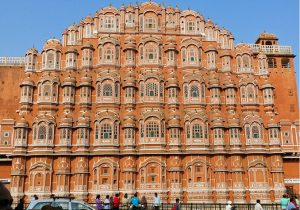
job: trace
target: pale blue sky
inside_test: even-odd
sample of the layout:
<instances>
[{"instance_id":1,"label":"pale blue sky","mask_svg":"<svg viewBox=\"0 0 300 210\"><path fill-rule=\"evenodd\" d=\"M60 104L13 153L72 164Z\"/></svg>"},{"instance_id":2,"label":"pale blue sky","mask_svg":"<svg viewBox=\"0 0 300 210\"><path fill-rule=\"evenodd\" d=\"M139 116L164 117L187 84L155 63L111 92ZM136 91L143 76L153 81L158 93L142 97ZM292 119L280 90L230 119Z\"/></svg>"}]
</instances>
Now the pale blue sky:
<instances>
[{"instance_id":1,"label":"pale blue sky","mask_svg":"<svg viewBox=\"0 0 300 210\"><path fill-rule=\"evenodd\" d=\"M93 15L99 8L107 6L111 3L115 7L119 8L122 3L127 4L131 2L135 4L135 0L131 1L125 0L120 1L114 0L109 0L105 1L101 0L1 0L0 11L0 56L24 56L27 49L34 46L40 51L45 41L49 38L55 37L60 38L63 31L67 26L73 23L77 23L83 18L89 14ZM181 10L190 8L203 14L206 19L209 17L212 21L218 24L220 28L224 27L233 33L235 40L235 44L241 42L254 43L258 35L264 31L276 34L278 36L280 45L288 45L292 46L293 52L297 55L296 60L296 65L297 77L299 77L299 60L298 56L299 48L299 0L171 0L157 0L155 2L173 6L178 5Z\"/></svg>"}]
</instances>

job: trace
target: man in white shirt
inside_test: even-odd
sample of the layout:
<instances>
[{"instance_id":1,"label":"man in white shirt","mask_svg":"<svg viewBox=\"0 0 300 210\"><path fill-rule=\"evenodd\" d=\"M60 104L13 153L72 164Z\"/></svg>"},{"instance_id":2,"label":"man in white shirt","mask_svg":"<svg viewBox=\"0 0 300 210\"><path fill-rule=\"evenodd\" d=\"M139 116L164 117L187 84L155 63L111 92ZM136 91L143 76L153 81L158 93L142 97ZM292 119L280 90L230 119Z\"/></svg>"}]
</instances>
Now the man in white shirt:
<instances>
[{"instance_id":1,"label":"man in white shirt","mask_svg":"<svg viewBox=\"0 0 300 210\"><path fill-rule=\"evenodd\" d=\"M257 200L257 202L255 206L255 210L264 210L261 205L260 202L260 200Z\"/></svg>"},{"instance_id":2,"label":"man in white shirt","mask_svg":"<svg viewBox=\"0 0 300 210\"><path fill-rule=\"evenodd\" d=\"M153 194L156 195L154 197L154 201L153 206L154 204L154 210L159 210L159 208L161 204L160 198L157 193Z\"/></svg>"},{"instance_id":3,"label":"man in white shirt","mask_svg":"<svg viewBox=\"0 0 300 210\"><path fill-rule=\"evenodd\" d=\"M228 201L226 206L226 210L231 210L232 208L232 204L231 206L232 202L230 201Z\"/></svg>"}]
</instances>

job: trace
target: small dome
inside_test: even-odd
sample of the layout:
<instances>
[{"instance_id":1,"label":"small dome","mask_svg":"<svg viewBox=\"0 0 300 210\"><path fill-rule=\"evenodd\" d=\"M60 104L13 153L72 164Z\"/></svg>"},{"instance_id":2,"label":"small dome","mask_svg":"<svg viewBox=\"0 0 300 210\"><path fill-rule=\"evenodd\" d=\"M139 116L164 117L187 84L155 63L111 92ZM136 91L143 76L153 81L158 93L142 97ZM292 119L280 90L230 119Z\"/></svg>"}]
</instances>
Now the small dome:
<instances>
[{"instance_id":1,"label":"small dome","mask_svg":"<svg viewBox=\"0 0 300 210\"><path fill-rule=\"evenodd\" d=\"M225 79L224 82L224 88L227 88L232 87L236 88L236 84L232 78L230 74L228 74Z\"/></svg>"},{"instance_id":2,"label":"small dome","mask_svg":"<svg viewBox=\"0 0 300 210\"><path fill-rule=\"evenodd\" d=\"M29 126L29 125L25 118L24 117L23 115L22 118L16 123L15 127L18 128L28 128Z\"/></svg>"},{"instance_id":3,"label":"small dome","mask_svg":"<svg viewBox=\"0 0 300 210\"><path fill-rule=\"evenodd\" d=\"M89 23L93 23L93 17L89 15L90 16L87 16L84 21L84 22Z\"/></svg>"},{"instance_id":4,"label":"small dome","mask_svg":"<svg viewBox=\"0 0 300 210\"><path fill-rule=\"evenodd\" d=\"M43 49L45 50L48 49L53 49L60 50L61 48L61 44L59 40L57 39L49 39L44 45Z\"/></svg>"},{"instance_id":5,"label":"small dome","mask_svg":"<svg viewBox=\"0 0 300 210\"><path fill-rule=\"evenodd\" d=\"M133 75L132 76L130 72L125 78L124 81L124 87L135 87L136 85L136 79Z\"/></svg>"},{"instance_id":6,"label":"small dome","mask_svg":"<svg viewBox=\"0 0 300 210\"><path fill-rule=\"evenodd\" d=\"M34 87L35 85L34 86L34 82L29 76L25 78L20 85L21 86L30 86Z\"/></svg>"},{"instance_id":7,"label":"small dome","mask_svg":"<svg viewBox=\"0 0 300 210\"><path fill-rule=\"evenodd\" d=\"M276 39L277 40L278 39L276 35L271 33L265 32L263 34L262 32L259 36L260 39Z\"/></svg>"},{"instance_id":8,"label":"small dome","mask_svg":"<svg viewBox=\"0 0 300 210\"><path fill-rule=\"evenodd\" d=\"M228 31L224 28L223 27L220 31L220 34L227 35L228 33Z\"/></svg>"},{"instance_id":9,"label":"small dome","mask_svg":"<svg viewBox=\"0 0 300 210\"><path fill-rule=\"evenodd\" d=\"M167 84L166 88L174 87L178 87L179 86L178 81L176 77L172 76L173 77L169 77L167 80Z\"/></svg>"},{"instance_id":10,"label":"small dome","mask_svg":"<svg viewBox=\"0 0 300 210\"><path fill-rule=\"evenodd\" d=\"M179 116L176 115L172 115L172 117L171 115L168 121L168 128L177 128L181 127L180 124L180 120Z\"/></svg>"},{"instance_id":11,"label":"small dome","mask_svg":"<svg viewBox=\"0 0 300 210\"><path fill-rule=\"evenodd\" d=\"M77 127L89 127L90 121L89 117L85 116L86 115L82 115L78 117L78 120Z\"/></svg>"},{"instance_id":12,"label":"small dome","mask_svg":"<svg viewBox=\"0 0 300 210\"><path fill-rule=\"evenodd\" d=\"M82 77L81 76L80 85L81 86L91 86L92 84L92 78L90 76L86 75Z\"/></svg>"},{"instance_id":13,"label":"small dome","mask_svg":"<svg viewBox=\"0 0 300 210\"><path fill-rule=\"evenodd\" d=\"M37 49L33 48L31 48L27 50L26 55L33 54L35 55L39 53L38 52Z\"/></svg>"},{"instance_id":14,"label":"small dome","mask_svg":"<svg viewBox=\"0 0 300 210\"><path fill-rule=\"evenodd\" d=\"M269 128L277 128L281 126L277 123L275 121L272 116L268 121L268 124L267 124Z\"/></svg>"},{"instance_id":15,"label":"small dome","mask_svg":"<svg viewBox=\"0 0 300 210\"><path fill-rule=\"evenodd\" d=\"M89 41L87 42L83 45L81 49L85 49L88 48L94 50L94 48L92 44L93 43L90 43Z\"/></svg>"},{"instance_id":16,"label":"small dome","mask_svg":"<svg viewBox=\"0 0 300 210\"><path fill-rule=\"evenodd\" d=\"M78 29L79 28L75 25L72 25L68 27L68 31L77 31Z\"/></svg>"},{"instance_id":17,"label":"small dome","mask_svg":"<svg viewBox=\"0 0 300 210\"><path fill-rule=\"evenodd\" d=\"M67 48L66 53L74 53L78 54L78 52L76 48L70 46L68 47Z\"/></svg>"},{"instance_id":18,"label":"small dome","mask_svg":"<svg viewBox=\"0 0 300 210\"><path fill-rule=\"evenodd\" d=\"M63 82L62 87L65 86L75 86L76 84L76 80L73 76L72 78L69 74L69 76L65 78Z\"/></svg>"},{"instance_id":19,"label":"small dome","mask_svg":"<svg viewBox=\"0 0 300 210\"><path fill-rule=\"evenodd\" d=\"M235 127L239 128L240 126L240 121L238 117L234 115L230 115L228 118L228 126L234 128Z\"/></svg>"},{"instance_id":20,"label":"small dome","mask_svg":"<svg viewBox=\"0 0 300 210\"><path fill-rule=\"evenodd\" d=\"M205 51L206 52L213 51L217 51L216 47L212 46L214 45L209 45Z\"/></svg>"},{"instance_id":21,"label":"small dome","mask_svg":"<svg viewBox=\"0 0 300 210\"><path fill-rule=\"evenodd\" d=\"M209 76L209 80L208 85L209 83L209 88L217 87L221 87L220 85L220 81L218 77L215 73L216 72L211 72Z\"/></svg>"},{"instance_id":22,"label":"small dome","mask_svg":"<svg viewBox=\"0 0 300 210\"><path fill-rule=\"evenodd\" d=\"M220 57L228 56L233 57L231 51L232 50L228 50L224 49L226 50L221 50L220 53Z\"/></svg>"},{"instance_id":23,"label":"small dome","mask_svg":"<svg viewBox=\"0 0 300 210\"><path fill-rule=\"evenodd\" d=\"M66 115L64 116L63 117L60 122L59 127L72 127L73 122L72 118L71 118Z\"/></svg>"},{"instance_id":24,"label":"small dome","mask_svg":"<svg viewBox=\"0 0 300 210\"><path fill-rule=\"evenodd\" d=\"M216 128L217 127L224 127L224 119L222 118L220 113L213 113L212 120L212 127Z\"/></svg>"},{"instance_id":25,"label":"small dome","mask_svg":"<svg viewBox=\"0 0 300 210\"><path fill-rule=\"evenodd\" d=\"M124 119L124 123L123 127L126 128L135 128L136 126L135 124L136 120L134 115L130 114L129 114L125 116Z\"/></svg>"}]
</instances>

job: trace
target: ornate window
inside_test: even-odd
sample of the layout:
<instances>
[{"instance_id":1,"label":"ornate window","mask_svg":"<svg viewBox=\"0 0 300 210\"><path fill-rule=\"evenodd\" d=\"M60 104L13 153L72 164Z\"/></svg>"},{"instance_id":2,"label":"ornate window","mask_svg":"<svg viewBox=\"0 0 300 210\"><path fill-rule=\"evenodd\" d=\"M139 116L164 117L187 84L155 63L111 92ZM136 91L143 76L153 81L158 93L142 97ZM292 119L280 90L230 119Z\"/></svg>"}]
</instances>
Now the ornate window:
<instances>
[{"instance_id":1,"label":"ornate window","mask_svg":"<svg viewBox=\"0 0 300 210\"><path fill-rule=\"evenodd\" d=\"M31 86L26 85L22 85L21 94L21 101L19 102L28 103L32 103L33 89L33 87Z\"/></svg>"},{"instance_id":2,"label":"ornate window","mask_svg":"<svg viewBox=\"0 0 300 210\"><path fill-rule=\"evenodd\" d=\"M241 56L242 55L238 55L236 59L237 59L237 66L238 72L249 72L253 71L251 69L252 65L251 67L251 58L249 54L244 54Z\"/></svg>"},{"instance_id":3,"label":"ornate window","mask_svg":"<svg viewBox=\"0 0 300 210\"><path fill-rule=\"evenodd\" d=\"M104 21L104 28L109 30L114 29L114 17L112 16L105 16Z\"/></svg>"},{"instance_id":4,"label":"ornate window","mask_svg":"<svg viewBox=\"0 0 300 210\"><path fill-rule=\"evenodd\" d=\"M84 38L91 38L92 36L92 24L85 24L84 27Z\"/></svg>"},{"instance_id":5,"label":"ornate window","mask_svg":"<svg viewBox=\"0 0 300 210\"><path fill-rule=\"evenodd\" d=\"M77 129L77 146L89 146L89 128L87 127L81 127Z\"/></svg>"},{"instance_id":6,"label":"ornate window","mask_svg":"<svg viewBox=\"0 0 300 210\"><path fill-rule=\"evenodd\" d=\"M218 88L212 88L210 89L211 95L211 104L220 104L221 100L220 102L220 89Z\"/></svg>"},{"instance_id":7,"label":"ornate window","mask_svg":"<svg viewBox=\"0 0 300 210\"><path fill-rule=\"evenodd\" d=\"M47 144L51 145L53 144L54 136L54 124L50 122L48 123L43 121L36 124L34 124L33 128L34 132L33 137L33 144L36 145L43 145Z\"/></svg>"},{"instance_id":8,"label":"ornate window","mask_svg":"<svg viewBox=\"0 0 300 210\"><path fill-rule=\"evenodd\" d=\"M158 96L158 85L154 83L147 83L146 86L146 96L151 96L149 97Z\"/></svg>"},{"instance_id":9,"label":"ornate window","mask_svg":"<svg viewBox=\"0 0 300 210\"><path fill-rule=\"evenodd\" d=\"M269 128L269 136L270 144L280 144L279 133L279 129L277 128Z\"/></svg>"},{"instance_id":10,"label":"ornate window","mask_svg":"<svg viewBox=\"0 0 300 210\"><path fill-rule=\"evenodd\" d=\"M206 144L208 139L208 129L206 124L200 121L196 120L191 123L187 122L186 125L186 133L187 143L189 144L198 143L202 144Z\"/></svg>"},{"instance_id":11,"label":"ornate window","mask_svg":"<svg viewBox=\"0 0 300 210\"><path fill-rule=\"evenodd\" d=\"M72 52L70 52L66 54L66 68L76 68L77 65L76 64L77 57L76 53Z\"/></svg>"},{"instance_id":12,"label":"ornate window","mask_svg":"<svg viewBox=\"0 0 300 210\"><path fill-rule=\"evenodd\" d=\"M223 128L215 128L213 129L214 135L214 144L217 145L223 145L224 143L224 132Z\"/></svg>"},{"instance_id":13,"label":"ornate window","mask_svg":"<svg viewBox=\"0 0 300 210\"><path fill-rule=\"evenodd\" d=\"M208 68L212 69L216 68L216 52L214 51L211 51L207 52L207 62Z\"/></svg>"},{"instance_id":14,"label":"ornate window","mask_svg":"<svg viewBox=\"0 0 300 210\"><path fill-rule=\"evenodd\" d=\"M110 84L104 84L103 87L103 96L109 96L107 97L112 96L112 85Z\"/></svg>"},{"instance_id":15,"label":"ornate window","mask_svg":"<svg viewBox=\"0 0 300 210\"><path fill-rule=\"evenodd\" d=\"M222 59L222 71L230 71L231 70L231 66L230 61L231 63L231 57L229 56L223 56Z\"/></svg>"},{"instance_id":16,"label":"ornate window","mask_svg":"<svg viewBox=\"0 0 300 210\"><path fill-rule=\"evenodd\" d=\"M159 125L155 122L150 122L146 124L146 137L155 137L155 138L159 137Z\"/></svg>"},{"instance_id":17,"label":"ornate window","mask_svg":"<svg viewBox=\"0 0 300 210\"><path fill-rule=\"evenodd\" d=\"M256 103L257 101L257 89L255 85L253 84L248 84L245 86L241 86L241 91L240 89L241 95L241 103Z\"/></svg>"},{"instance_id":18,"label":"ornate window","mask_svg":"<svg viewBox=\"0 0 300 210\"><path fill-rule=\"evenodd\" d=\"M114 59L114 55L113 50L110 46L106 47L104 49L104 63L112 63Z\"/></svg>"},{"instance_id":19,"label":"ornate window","mask_svg":"<svg viewBox=\"0 0 300 210\"><path fill-rule=\"evenodd\" d=\"M150 43L146 45L145 49L147 50L145 50L146 56L145 54L146 58L146 63L158 63L158 46L155 46L155 44Z\"/></svg>"},{"instance_id":20,"label":"ornate window","mask_svg":"<svg viewBox=\"0 0 300 210\"><path fill-rule=\"evenodd\" d=\"M91 87L89 86L81 86L80 91L80 103L87 104L91 104Z\"/></svg>"},{"instance_id":21,"label":"ornate window","mask_svg":"<svg viewBox=\"0 0 300 210\"><path fill-rule=\"evenodd\" d=\"M35 54L29 53L27 54L26 55L25 66L25 70L28 71L36 70L35 69L36 63L36 59L37 55Z\"/></svg>"},{"instance_id":22,"label":"ornate window","mask_svg":"<svg viewBox=\"0 0 300 210\"><path fill-rule=\"evenodd\" d=\"M61 55L59 51L56 51L51 49L51 50L46 51L42 53L42 69L52 70L59 69L60 67L60 59Z\"/></svg>"},{"instance_id":23,"label":"ornate window","mask_svg":"<svg viewBox=\"0 0 300 210\"><path fill-rule=\"evenodd\" d=\"M275 103L273 101L273 89L271 88L267 88L263 89L264 104L271 104Z\"/></svg>"},{"instance_id":24,"label":"ornate window","mask_svg":"<svg viewBox=\"0 0 300 210\"><path fill-rule=\"evenodd\" d=\"M230 143L231 145L235 145L240 144L239 135L239 128L231 128L229 129L230 135Z\"/></svg>"},{"instance_id":25,"label":"ornate window","mask_svg":"<svg viewBox=\"0 0 300 210\"><path fill-rule=\"evenodd\" d=\"M131 49L127 49L129 50L126 50L125 57L126 64L128 65L132 64L133 66L135 63L135 51Z\"/></svg>"},{"instance_id":26,"label":"ornate window","mask_svg":"<svg viewBox=\"0 0 300 210\"><path fill-rule=\"evenodd\" d=\"M75 102L74 97L75 99L75 87L73 86L64 86L63 89L63 103L73 103Z\"/></svg>"},{"instance_id":27,"label":"ornate window","mask_svg":"<svg viewBox=\"0 0 300 210\"><path fill-rule=\"evenodd\" d=\"M60 140L60 146L71 146L71 140L72 132L71 128L63 127L64 128L60 128L59 138Z\"/></svg>"},{"instance_id":28,"label":"ornate window","mask_svg":"<svg viewBox=\"0 0 300 210\"><path fill-rule=\"evenodd\" d=\"M82 57L82 66L85 67L89 67L93 65L93 54L92 49L83 49L82 54L83 52Z\"/></svg>"},{"instance_id":29,"label":"ornate window","mask_svg":"<svg viewBox=\"0 0 300 210\"><path fill-rule=\"evenodd\" d=\"M175 55L175 51L173 50L169 50L167 53L167 65L175 65L175 60L176 62Z\"/></svg>"},{"instance_id":30,"label":"ornate window","mask_svg":"<svg viewBox=\"0 0 300 210\"><path fill-rule=\"evenodd\" d=\"M14 146L27 146L27 128L23 127L17 127L15 131L15 137Z\"/></svg>"},{"instance_id":31,"label":"ornate window","mask_svg":"<svg viewBox=\"0 0 300 210\"><path fill-rule=\"evenodd\" d=\"M245 130L246 134L247 144L262 144L263 142L261 126L259 123L255 122L251 123L253 124L246 124L245 126Z\"/></svg>"},{"instance_id":32,"label":"ornate window","mask_svg":"<svg viewBox=\"0 0 300 210\"><path fill-rule=\"evenodd\" d=\"M130 13L126 13L125 16L125 23L127 27L131 27L134 26L134 14Z\"/></svg>"},{"instance_id":33,"label":"ornate window","mask_svg":"<svg viewBox=\"0 0 300 210\"><path fill-rule=\"evenodd\" d=\"M75 45L76 43L76 31L70 31L69 30L68 35L67 45Z\"/></svg>"},{"instance_id":34,"label":"ornate window","mask_svg":"<svg viewBox=\"0 0 300 210\"><path fill-rule=\"evenodd\" d=\"M184 102L187 103L205 103L205 84L203 83L201 84L197 81L192 81L190 84L184 83L183 88L184 94Z\"/></svg>"},{"instance_id":35,"label":"ornate window","mask_svg":"<svg viewBox=\"0 0 300 210\"><path fill-rule=\"evenodd\" d=\"M235 104L235 89L233 88L228 88L225 90L226 96L226 103L227 105L234 104Z\"/></svg>"},{"instance_id":36,"label":"ornate window","mask_svg":"<svg viewBox=\"0 0 300 210\"><path fill-rule=\"evenodd\" d=\"M41 102L57 102L58 92L58 84L55 82L51 83L53 82L47 81L42 81L44 82L40 82L38 86L38 92L39 96L38 101Z\"/></svg>"},{"instance_id":37,"label":"ornate window","mask_svg":"<svg viewBox=\"0 0 300 210\"><path fill-rule=\"evenodd\" d=\"M186 21L186 28L188 33L194 33L195 31L195 22L193 20L190 20Z\"/></svg>"},{"instance_id":38,"label":"ornate window","mask_svg":"<svg viewBox=\"0 0 300 210\"><path fill-rule=\"evenodd\" d=\"M148 30L155 30L156 28L156 22L154 18L152 17L148 17L146 18L145 19L145 29Z\"/></svg>"}]
</instances>

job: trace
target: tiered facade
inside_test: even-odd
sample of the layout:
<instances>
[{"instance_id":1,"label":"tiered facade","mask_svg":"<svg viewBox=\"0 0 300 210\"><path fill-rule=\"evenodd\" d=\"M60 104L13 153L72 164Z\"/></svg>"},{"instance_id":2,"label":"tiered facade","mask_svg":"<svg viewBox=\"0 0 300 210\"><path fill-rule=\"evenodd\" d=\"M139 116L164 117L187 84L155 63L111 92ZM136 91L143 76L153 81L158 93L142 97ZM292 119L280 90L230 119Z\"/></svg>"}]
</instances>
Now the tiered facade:
<instances>
[{"instance_id":1,"label":"tiered facade","mask_svg":"<svg viewBox=\"0 0 300 210\"><path fill-rule=\"evenodd\" d=\"M278 46L276 35L262 33L254 45L240 44L234 46L233 35L192 10L181 11L177 8L165 7L150 1L139 5L122 6L119 10L111 6L99 10L93 17L89 16L76 25L71 25L63 34L62 41L51 39L46 42L41 53L32 48L26 53L25 67L20 88L20 104L14 130L11 178L11 192L15 198L37 194L41 197L48 197L52 194L59 195L73 195L80 199L92 201L96 194L111 194L117 192L132 194L136 191L151 198L157 191L165 202L173 202L177 197L186 202L224 202L230 198L236 203L253 202L257 199L267 202L277 201L285 191L284 181L283 160L285 150L292 151L298 146L294 137L299 137L298 104L294 104L294 110L286 110L279 92L285 89L278 78L281 71L295 82L293 67L293 55L288 47Z\"/></svg>"}]
</instances>

